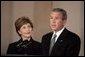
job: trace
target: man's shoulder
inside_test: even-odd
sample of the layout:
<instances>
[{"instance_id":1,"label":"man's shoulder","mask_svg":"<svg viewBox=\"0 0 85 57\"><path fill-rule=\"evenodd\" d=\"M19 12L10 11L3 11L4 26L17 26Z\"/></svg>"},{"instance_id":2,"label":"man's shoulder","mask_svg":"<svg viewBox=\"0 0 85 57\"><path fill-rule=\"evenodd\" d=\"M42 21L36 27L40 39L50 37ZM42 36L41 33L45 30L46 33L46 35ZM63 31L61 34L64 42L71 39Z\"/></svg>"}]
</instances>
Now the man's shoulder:
<instances>
[{"instance_id":1,"label":"man's shoulder","mask_svg":"<svg viewBox=\"0 0 85 57\"><path fill-rule=\"evenodd\" d=\"M49 32L45 34L44 33L43 37L48 36L53 34L53 32Z\"/></svg>"},{"instance_id":2,"label":"man's shoulder","mask_svg":"<svg viewBox=\"0 0 85 57\"><path fill-rule=\"evenodd\" d=\"M79 37L77 34L71 31L67 30L68 31L68 35L72 36Z\"/></svg>"},{"instance_id":3,"label":"man's shoulder","mask_svg":"<svg viewBox=\"0 0 85 57\"><path fill-rule=\"evenodd\" d=\"M54 32L49 32L47 33L42 36L42 40L47 40L51 38L53 33Z\"/></svg>"},{"instance_id":4,"label":"man's shoulder","mask_svg":"<svg viewBox=\"0 0 85 57\"><path fill-rule=\"evenodd\" d=\"M68 35L69 39L78 40L80 41L80 37L75 33L71 31L67 30L67 37Z\"/></svg>"}]
</instances>

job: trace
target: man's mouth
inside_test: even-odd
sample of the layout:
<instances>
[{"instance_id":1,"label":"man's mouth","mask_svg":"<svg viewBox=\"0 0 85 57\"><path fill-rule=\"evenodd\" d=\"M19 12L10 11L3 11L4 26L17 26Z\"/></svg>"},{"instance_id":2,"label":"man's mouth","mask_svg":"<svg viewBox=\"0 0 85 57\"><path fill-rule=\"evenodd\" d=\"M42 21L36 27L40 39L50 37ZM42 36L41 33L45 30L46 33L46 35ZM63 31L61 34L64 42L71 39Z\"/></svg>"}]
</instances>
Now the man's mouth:
<instances>
[{"instance_id":1,"label":"man's mouth","mask_svg":"<svg viewBox=\"0 0 85 57\"><path fill-rule=\"evenodd\" d=\"M50 25L54 27L57 25Z\"/></svg>"}]
</instances>

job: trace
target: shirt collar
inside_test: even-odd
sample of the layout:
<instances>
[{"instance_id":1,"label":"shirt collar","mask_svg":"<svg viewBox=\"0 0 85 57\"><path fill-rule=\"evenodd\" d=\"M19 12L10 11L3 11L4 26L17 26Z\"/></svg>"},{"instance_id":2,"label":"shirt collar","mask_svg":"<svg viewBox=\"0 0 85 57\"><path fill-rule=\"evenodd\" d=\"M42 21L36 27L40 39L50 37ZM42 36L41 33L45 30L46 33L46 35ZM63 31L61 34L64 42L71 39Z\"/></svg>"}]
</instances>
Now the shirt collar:
<instances>
[{"instance_id":1,"label":"shirt collar","mask_svg":"<svg viewBox=\"0 0 85 57\"><path fill-rule=\"evenodd\" d=\"M25 42L25 40L32 41L33 40L31 36L30 40L28 39L30 38L24 39ZM19 41L22 42L23 42L23 41L22 37Z\"/></svg>"},{"instance_id":2,"label":"shirt collar","mask_svg":"<svg viewBox=\"0 0 85 57\"><path fill-rule=\"evenodd\" d=\"M64 26L62 29L57 32L54 31L53 34L60 35L63 31L65 28Z\"/></svg>"},{"instance_id":3,"label":"shirt collar","mask_svg":"<svg viewBox=\"0 0 85 57\"><path fill-rule=\"evenodd\" d=\"M55 33L57 36L55 40L56 42L58 38L65 28L64 26L62 29L57 32L54 31L53 34L52 39Z\"/></svg>"}]
</instances>

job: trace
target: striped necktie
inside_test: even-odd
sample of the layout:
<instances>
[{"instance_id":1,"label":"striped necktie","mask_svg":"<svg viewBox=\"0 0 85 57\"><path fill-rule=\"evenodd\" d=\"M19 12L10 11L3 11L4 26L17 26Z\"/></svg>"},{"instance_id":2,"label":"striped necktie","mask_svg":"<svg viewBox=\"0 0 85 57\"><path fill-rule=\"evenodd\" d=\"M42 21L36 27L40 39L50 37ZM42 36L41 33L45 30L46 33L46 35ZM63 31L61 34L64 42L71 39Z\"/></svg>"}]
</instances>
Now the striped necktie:
<instances>
[{"instance_id":1,"label":"striped necktie","mask_svg":"<svg viewBox=\"0 0 85 57\"><path fill-rule=\"evenodd\" d=\"M50 55L53 47L55 43L55 39L57 36L55 33L53 37L51 40L50 44L49 55Z\"/></svg>"}]
</instances>

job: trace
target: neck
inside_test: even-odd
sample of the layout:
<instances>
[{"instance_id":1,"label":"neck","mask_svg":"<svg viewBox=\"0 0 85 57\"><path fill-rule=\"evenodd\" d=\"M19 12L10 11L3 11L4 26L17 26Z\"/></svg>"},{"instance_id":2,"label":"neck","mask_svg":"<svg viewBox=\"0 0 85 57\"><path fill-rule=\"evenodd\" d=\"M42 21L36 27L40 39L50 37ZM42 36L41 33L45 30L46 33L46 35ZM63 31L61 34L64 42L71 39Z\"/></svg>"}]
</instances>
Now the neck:
<instances>
[{"instance_id":1,"label":"neck","mask_svg":"<svg viewBox=\"0 0 85 57\"><path fill-rule=\"evenodd\" d=\"M59 29L60 30L55 30L54 32L56 33L61 30L65 28L64 26Z\"/></svg>"},{"instance_id":2,"label":"neck","mask_svg":"<svg viewBox=\"0 0 85 57\"><path fill-rule=\"evenodd\" d=\"M30 41L31 37L22 37L23 42L25 40L26 40Z\"/></svg>"}]
</instances>

